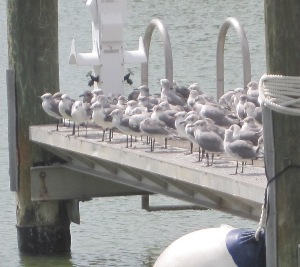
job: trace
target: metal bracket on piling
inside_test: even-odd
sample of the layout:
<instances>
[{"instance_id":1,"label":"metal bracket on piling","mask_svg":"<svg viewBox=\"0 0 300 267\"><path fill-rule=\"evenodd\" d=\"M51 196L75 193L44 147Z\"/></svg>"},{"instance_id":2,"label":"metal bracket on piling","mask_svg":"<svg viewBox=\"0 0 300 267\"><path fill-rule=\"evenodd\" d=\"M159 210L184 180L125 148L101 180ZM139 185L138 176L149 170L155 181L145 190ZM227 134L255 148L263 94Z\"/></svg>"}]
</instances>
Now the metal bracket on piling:
<instances>
[{"instance_id":1,"label":"metal bracket on piling","mask_svg":"<svg viewBox=\"0 0 300 267\"><path fill-rule=\"evenodd\" d=\"M243 61L243 65L244 85L245 87L251 80L251 70L250 55L248 43L247 38L245 32L243 28L237 19L232 17L230 17L225 20L220 29L218 38L217 47L216 58L217 92L217 100L224 94L224 48L226 35L228 30L230 26L234 27L238 35L239 40L242 52Z\"/></svg>"},{"instance_id":2,"label":"metal bracket on piling","mask_svg":"<svg viewBox=\"0 0 300 267\"><path fill-rule=\"evenodd\" d=\"M156 28L158 29L163 41L165 60L165 76L169 81L172 88L173 84L173 61L171 45L170 38L166 27L164 23L159 19L153 19L148 26L145 33L144 38L144 47L147 59L147 62L141 64L141 84L149 86L148 85L149 68L148 70L149 62L149 54L151 38L154 30Z\"/></svg>"}]
</instances>

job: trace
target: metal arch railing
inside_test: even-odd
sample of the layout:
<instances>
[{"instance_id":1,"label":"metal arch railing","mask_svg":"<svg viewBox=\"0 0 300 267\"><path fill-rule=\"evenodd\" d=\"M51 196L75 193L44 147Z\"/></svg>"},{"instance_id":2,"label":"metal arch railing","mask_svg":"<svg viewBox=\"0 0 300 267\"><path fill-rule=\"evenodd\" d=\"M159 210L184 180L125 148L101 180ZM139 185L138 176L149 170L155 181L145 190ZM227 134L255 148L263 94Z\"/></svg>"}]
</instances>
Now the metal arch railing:
<instances>
[{"instance_id":1,"label":"metal arch railing","mask_svg":"<svg viewBox=\"0 0 300 267\"><path fill-rule=\"evenodd\" d=\"M170 82L171 88L173 85L173 59L171 45L169 35L165 25L160 19L152 19L146 30L144 37L144 45L145 51L147 58L147 62L141 64L141 84L146 85L148 86L149 66L149 54L151 38L154 30L156 28L158 29L160 33L163 40L164 51L165 59L165 78L167 78Z\"/></svg>"},{"instance_id":2,"label":"metal arch railing","mask_svg":"<svg viewBox=\"0 0 300 267\"><path fill-rule=\"evenodd\" d=\"M230 26L234 27L238 35L239 40L242 52L243 64L244 88L251 80L251 70L250 55L248 43L247 38L245 32L243 28L237 19L233 17L230 17L225 20L220 29L219 34L217 46L216 60L217 76L217 100L224 94L224 48L226 35L228 30Z\"/></svg>"}]
</instances>

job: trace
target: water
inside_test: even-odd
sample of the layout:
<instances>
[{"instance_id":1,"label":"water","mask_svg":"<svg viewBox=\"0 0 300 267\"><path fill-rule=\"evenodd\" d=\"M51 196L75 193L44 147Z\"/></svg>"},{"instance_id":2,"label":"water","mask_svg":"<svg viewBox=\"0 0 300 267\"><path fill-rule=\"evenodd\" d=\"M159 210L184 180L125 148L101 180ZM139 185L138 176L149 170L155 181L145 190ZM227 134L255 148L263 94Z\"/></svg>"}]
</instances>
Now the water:
<instances>
[{"instance_id":1,"label":"water","mask_svg":"<svg viewBox=\"0 0 300 267\"><path fill-rule=\"evenodd\" d=\"M71 224L72 244L70 257L35 257L19 255L17 245L15 223L15 204L14 193L9 191L7 127L7 116L5 70L7 69L6 8L5 1L0 1L0 27L1 37L0 69L1 91L4 98L0 107L0 126L3 132L0 144L0 223L0 266L18 267L23 266L126 266L130 267L141 266L152 266L158 256L166 246L179 237L194 230L228 224L238 227L256 228L257 223L214 211L181 211L148 213L142 210L140 197L101 198L80 204L81 225ZM248 38L252 67L252 79L257 81L265 71L265 57L263 1L246 1L190 0L184 1L164 0L131 0L128 4L128 15L125 27L125 48L130 51L138 47L138 36L143 35L148 24L152 18L161 18L167 26L171 40L174 60L174 79L184 85L194 82L199 82L203 90L212 95L216 95L216 70L215 63L216 45L220 26L227 17L234 16L242 23ZM71 41L75 37L78 51L87 53L91 48L91 32L90 15L84 1L69 0L71 1L59 1L59 39L60 83L61 90L76 98L83 90L87 89L87 79L85 75L91 68L69 65L68 60ZM225 49L225 89L231 89L243 85L242 59L237 36L233 29L229 29ZM164 61L162 43L156 30L153 35L150 51L150 92L159 92L158 78L164 77ZM170 204L179 202L160 196L153 196L150 201L154 204ZM133 77L134 86L140 86L140 67L136 65L127 65L136 73ZM127 86L126 92L132 89Z\"/></svg>"}]
</instances>

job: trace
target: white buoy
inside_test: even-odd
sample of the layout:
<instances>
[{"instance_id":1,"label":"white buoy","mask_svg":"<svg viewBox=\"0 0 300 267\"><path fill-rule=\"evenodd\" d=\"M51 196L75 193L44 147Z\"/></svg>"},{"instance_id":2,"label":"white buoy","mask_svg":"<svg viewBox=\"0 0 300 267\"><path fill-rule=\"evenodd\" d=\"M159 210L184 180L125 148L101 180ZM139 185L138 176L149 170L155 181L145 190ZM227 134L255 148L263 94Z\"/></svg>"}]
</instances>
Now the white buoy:
<instances>
[{"instance_id":1,"label":"white buoy","mask_svg":"<svg viewBox=\"0 0 300 267\"><path fill-rule=\"evenodd\" d=\"M265 267L265 246L264 235L262 232L259 240L255 240L255 231L251 231L246 229L237 229L230 226L222 226L218 228L212 228L199 230L188 234L178 239L166 248L158 258L153 267L238 267L244 267L248 266L257 267Z\"/></svg>"}]
</instances>

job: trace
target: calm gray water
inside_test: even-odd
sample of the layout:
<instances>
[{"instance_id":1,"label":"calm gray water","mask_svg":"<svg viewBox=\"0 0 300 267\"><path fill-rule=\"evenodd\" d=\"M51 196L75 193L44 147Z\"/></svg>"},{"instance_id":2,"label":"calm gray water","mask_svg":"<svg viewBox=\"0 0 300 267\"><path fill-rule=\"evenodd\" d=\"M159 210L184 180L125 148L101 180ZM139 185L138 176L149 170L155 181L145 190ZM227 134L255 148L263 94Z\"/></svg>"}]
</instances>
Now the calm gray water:
<instances>
[{"instance_id":1,"label":"calm gray water","mask_svg":"<svg viewBox=\"0 0 300 267\"><path fill-rule=\"evenodd\" d=\"M0 81L3 98L0 108L1 119L0 124L3 133L0 137L0 250L0 266L18 267L23 266L125 266L131 267L140 266L152 266L158 256L168 244L183 235L195 230L227 224L238 227L256 228L257 223L214 211L183 211L147 213L140 208L141 204L140 197L101 198L82 203L80 207L81 217L81 225L72 225L72 250L71 257L32 257L19 255L17 245L15 223L15 204L14 193L9 192L6 94L5 71L7 67L6 8L5 1L0 1L0 48ZM132 50L137 48L139 35L143 35L148 24L152 18L161 18L167 26L172 43L174 62L174 79L184 85L194 82L199 82L205 92L216 95L215 61L216 45L220 26L227 17L234 16L243 24L249 43L252 67L252 79L258 81L265 70L264 20L263 1L256 0L252 1L238 0L225 1L211 0L189 0L183 1L175 0L128 0L128 15L125 27L125 49ZM85 75L90 68L74 66L68 64L69 51L72 38L76 39L78 51L87 53L91 48L91 26L90 15L84 1L68 0L70 1L59 1L59 27L60 81L61 90L76 98L82 91L87 89L87 79ZM243 86L242 67L242 60L237 38L233 29L229 28L225 54L225 88L230 89ZM154 32L150 53L150 87L152 92L159 92L159 87L156 81L164 76L164 61L162 45L158 33ZM151 200L153 204L163 204L178 203L178 201L155 195ZM133 77L134 86L139 86L140 77L139 73L140 69L138 65L129 65L135 73ZM129 85L125 90L130 91Z\"/></svg>"}]
</instances>

